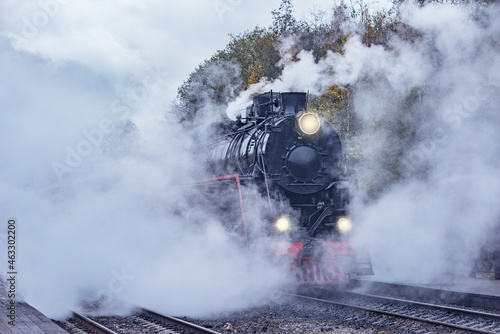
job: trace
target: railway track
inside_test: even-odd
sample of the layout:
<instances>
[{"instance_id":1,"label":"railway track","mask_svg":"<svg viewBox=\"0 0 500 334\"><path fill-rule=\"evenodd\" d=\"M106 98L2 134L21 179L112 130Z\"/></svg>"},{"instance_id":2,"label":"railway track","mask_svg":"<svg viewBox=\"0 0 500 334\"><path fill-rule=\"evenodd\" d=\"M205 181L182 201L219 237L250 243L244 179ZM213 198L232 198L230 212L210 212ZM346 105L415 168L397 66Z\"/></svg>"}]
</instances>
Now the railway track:
<instances>
[{"instance_id":1,"label":"railway track","mask_svg":"<svg viewBox=\"0 0 500 334\"><path fill-rule=\"evenodd\" d=\"M428 303L419 302L403 299L345 291L339 292L321 288L315 288L310 291L312 295L296 294L286 294L298 298L316 301L390 316L402 318L415 321L478 333L496 334L500 334L500 315L489 313L473 311L460 308L450 307Z\"/></svg>"},{"instance_id":2,"label":"railway track","mask_svg":"<svg viewBox=\"0 0 500 334\"><path fill-rule=\"evenodd\" d=\"M198 334L220 334L220 333L198 325L189 322L173 317L165 315L143 308L141 313L145 314L156 319L161 322L170 323Z\"/></svg>"},{"instance_id":3,"label":"railway track","mask_svg":"<svg viewBox=\"0 0 500 334\"><path fill-rule=\"evenodd\" d=\"M481 289L482 292L474 292L474 289L467 291L452 290L448 288L442 289L438 287L425 286L409 284L384 282L359 279L352 279L353 287L358 287L364 291L376 291L376 293L394 297L416 296L421 301L444 300L449 304L458 305L469 307L475 307L483 309L500 310L500 297L494 292L497 292L493 285L485 289ZM470 282L464 281L463 284L470 284ZM487 293L491 290L492 294Z\"/></svg>"},{"instance_id":4,"label":"railway track","mask_svg":"<svg viewBox=\"0 0 500 334\"><path fill-rule=\"evenodd\" d=\"M119 334L114 331L91 319L75 312L73 312L72 318L67 320L68 321L61 322L61 326L67 331L72 334L83 334L87 333L106 334Z\"/></svg>"},{"instance_id":5,"label":"railway track","mask_svg":"<svg viewBox=\"0 0 500 334\"><path fill-rule=\"evenodd\" d=\"M88 333L99 334L143 333L174 334L220 334L220 333L177 318L161 314L151 310L141 308L133 315L126 317L96 317L92 319L74 312L73 317L70 319L61 323L62 327L71 334L84 334Z\"/></svg>"}]
</instances>

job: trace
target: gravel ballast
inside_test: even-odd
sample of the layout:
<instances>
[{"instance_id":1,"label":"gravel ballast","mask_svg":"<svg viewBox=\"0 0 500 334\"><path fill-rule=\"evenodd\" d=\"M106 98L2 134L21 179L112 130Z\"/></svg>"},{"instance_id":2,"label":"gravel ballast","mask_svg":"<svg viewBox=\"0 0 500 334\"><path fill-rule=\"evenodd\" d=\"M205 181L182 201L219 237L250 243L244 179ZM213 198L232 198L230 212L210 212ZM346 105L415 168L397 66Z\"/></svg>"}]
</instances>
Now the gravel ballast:
<instances>
[{"instance_id":1,"label":"gravel ballast","mask_svg":"<svg viewBox=\"0 0 500 334\"><path fill-rule=\"evenodd\" d=\"M462 331L454 330L444 327L410 321L394 317L380 315L364 311L360 311L319 302L301 300L286 296L280 296L262 306L255 307L237 312L219 314L208 319L181 318L186 320L222 333L238 333L242 334L265 333L305 333L309 334L358 333L465 333Z\"/></svg>"}]
</instances>

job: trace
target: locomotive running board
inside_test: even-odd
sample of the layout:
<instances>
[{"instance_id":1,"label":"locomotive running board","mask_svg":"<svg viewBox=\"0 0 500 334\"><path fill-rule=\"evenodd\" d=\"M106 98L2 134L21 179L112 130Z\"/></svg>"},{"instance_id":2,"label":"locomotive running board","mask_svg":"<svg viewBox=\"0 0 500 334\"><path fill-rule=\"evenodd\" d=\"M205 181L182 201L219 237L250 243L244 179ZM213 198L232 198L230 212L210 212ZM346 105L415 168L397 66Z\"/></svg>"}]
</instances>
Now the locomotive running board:
<instances>
[{"instance_id":1,"label":"locomotive running board","mask_svg":"<svg viewBox=\"0 0 500 334\"><path fill-rule=\"evenodd\" d=\"M367 276L374 275L374 273L372 265L370 258L368 254L363 254L362 252L358 252L357 257L357 265L355 273L359 276Z\"/></svg>"},{"instance_id":2,"label":"locomotive running board","mask_svg":"<svg viewBox=\"0 0 500 334\"><path fill-rule=\"evenodd\" d=\"M367 276L374 275L373 267L372 266L371 262L363 263L358 262L356 270L356 275L361 276Z\"/></svg>"}]
</instances>

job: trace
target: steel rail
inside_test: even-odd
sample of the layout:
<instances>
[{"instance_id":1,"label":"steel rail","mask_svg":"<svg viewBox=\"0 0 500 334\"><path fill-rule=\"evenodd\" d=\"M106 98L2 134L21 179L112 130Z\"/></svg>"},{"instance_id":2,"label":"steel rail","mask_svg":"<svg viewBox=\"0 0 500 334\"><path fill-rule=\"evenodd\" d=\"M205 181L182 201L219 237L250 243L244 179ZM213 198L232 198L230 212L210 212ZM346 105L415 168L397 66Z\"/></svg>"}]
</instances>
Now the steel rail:
<instances>
[{"instance_id":1,"label":"steel rail","mask_svg":"<svg viewBox=\"0 0 500 334\"><path fill-rule=\"evenodd\" d=\"M328 299L319 298L295 294L283 293L286 295L297 298L326 303L343 307L355 309L402 318L410 320L444 326L457 329L486 334L496 334L500 333L500 317L494 314L471 311L466 315L476 318L479 317L486 318L489 320L495 319L495 321L499 321L498 325L479 328L469 326L473 323L460 324L442 321L430 318L421 317L412 315L363 306L338 302ZM441 307L440 305L428 304L403 300L400 302L392 298L385 300L389 303L397 303L419 307L430 309L440 309L446 312L451 312L463 314L469 310L458 309L447 307ZM371 295L357 294L362 297L373 298ZM491 327L497 327L498 329L494 331L490 331ZM380 296L372 296L380 299L385 299L385 297Z\"/></svg>"},{"instance_id":2,"label":"steel rail","mask_svg":"<svg viewBox=\"0 0 500 334\"><path fill-rule=\"evenodd\" d=\"M395 303L425 307L431 309L433 309L457 313L468 316L475 317L479 317L499 322L500 326L500 315L496 314L471 310L441 305L408 300L397 298L392 297L369 294L360 293L348 291L350 292L343 292L354 296L367 297L384 301Z\"/></svg>"},{"instance_id":3,"label":"steel rail","mask_svg":"<svg viewBox=\"0 0 500 334\"><path fill-rule=\"evenodd\" d=\"M201 326L191 323L187 321L170 316L165 315L145 308L141 308L141 312L159 320L167 322L175 325L192 331L196 333L203 334L222 334L220 333Z\"/></svg>"},{"instance_id":4,"label":"steel rail","mask_svg":"<svg viewBox=\"0 0 500 334\"><path fill-rule=\"evenodd\" d=\"M88 318L75 312L73 312L73 318L76 320L83 326L88 330L94 333L101 334L117 334L117 333L100 324L95 321Z\"/></svg>"}]
</instances>

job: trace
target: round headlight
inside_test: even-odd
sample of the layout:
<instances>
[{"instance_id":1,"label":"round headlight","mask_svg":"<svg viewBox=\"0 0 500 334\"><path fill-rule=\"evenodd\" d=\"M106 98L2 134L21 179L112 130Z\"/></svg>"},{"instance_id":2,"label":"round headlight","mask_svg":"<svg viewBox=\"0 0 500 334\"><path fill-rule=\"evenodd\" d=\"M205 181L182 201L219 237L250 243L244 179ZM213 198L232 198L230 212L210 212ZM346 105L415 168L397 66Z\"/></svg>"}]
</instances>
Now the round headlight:
<instances>
[{"instance_id":1,"label":"round headlight","mask_svg":"<svg viewBox=\"0 0 500 334\"><path fill-rule=\"evenodd\" d=\"M351 219L347 217L342 217L337 220L337 229L342 233L347 233L351 231L353 227L353 223Z\"/></svg>"},{"instance_id":2,"label":"round headlight","mask_svg":"<svg viewBox=\"0 0 500 334\"><path fill-rule=\"evenodd\" d=\"M319 117L315 114L311 113L303 113L298 120L298 124L301 132L305 134L310 135L317 133L320 128L320 121Z\"/></svg>"},{"instance_id":3,"label":"round headlight","mask_svg":"<svg viewBox=\"0 0 500 334\"><path fill-rule=\"evenodd\" d=\"M277 218L275 222L275 227L278 232L284 233L290 230L291 226L291 221L289 217L285 216L281 216Z\"/></svg>"}]
</instances>

